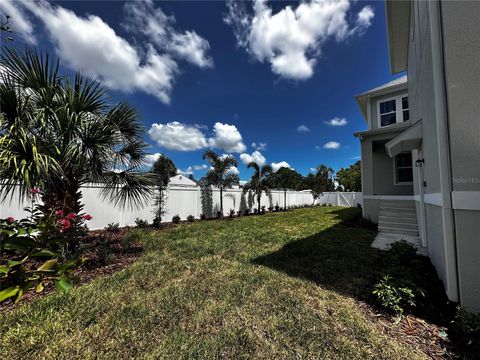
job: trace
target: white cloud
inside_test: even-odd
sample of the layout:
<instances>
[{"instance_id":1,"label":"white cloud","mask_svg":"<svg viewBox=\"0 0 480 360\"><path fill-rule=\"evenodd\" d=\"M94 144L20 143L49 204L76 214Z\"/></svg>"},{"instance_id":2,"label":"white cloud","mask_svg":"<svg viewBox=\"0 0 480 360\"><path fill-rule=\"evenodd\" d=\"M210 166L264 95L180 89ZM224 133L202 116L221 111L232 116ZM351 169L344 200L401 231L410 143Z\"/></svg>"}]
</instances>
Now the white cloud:
<instances>
[{"instance_id":1,"label":"white cloud","mask_svg":"<svg viewBox=\"0 0 480 360\"><path fill-rule=\"evenodd\" d=\"M244 153L240 154L240 158L242 162L246 165L247 165L252 162L253 162L257 163L260 167L266 164L266 159L260 151L256 150L251 155L247 153Z\"/></svg>"},{"instance_id":2,"label":"white cloud","mask_svg":"<svg viewBox=\"0 0 480 360\"><path fill-rule=\"evenodd\" d=\"M212 148L218 148L228 153L240 153L246 151L246 146L243 142L242 136L238 130L235 125L224 124L217 121L214 126L214 136L208 140L209 144Z\"/></svg>"},{"instance_id":3,"label":"white cloud","mask_svg":"<svg viewBox=\"0 0 480 360\"><path fill-rule=\"evenodd\" d=\"M177 169L177 174L183 175L186 176L193 175L193 169L190 165L186 170Z\"/></svg>"},{"instance_id":4,"label":"white cloud","mask_svg":"<svg viewBox=\"0 0 480 360\"><path fill-rule=\"evenodd\" d=\"M291 168L291 166L285 161L281 161L277 163L273 162L271 165L273 172L277 172L280 168L284 167L287 168Z\"/></svg>"},{"instance_id":5,"label":"white cloud","mask_svg":"<svg viewBox=\"0 0 480 360\"><path fill-rule=\"evenodd\" d=\"M141 91L154 96L164 103L169 103L175 77L180 73L177 59L183 59L201 67L211 66L211 59L206 54L209 48L208 42L192 31L181 33L173 29L174 18L165 16L160 8L155 8L151 0L140 2L128 2L125 6L126 28L132 39L132 43L118 35L113 28L96 15L79 16L70 10L58 5L53 5L45 1L31 2L9 2L8 4L19 12L27 10L41 21L48 31L51 40L59 57L72 69L100 79L110 88L126 92ZM28 38L32 33L25 24L21 33ZM137 37L139 29L149 29L141 32L147 37L147 41L143 38ZM137 23L141 19L148 19L147 27L143 22ZM27 24L25 17L19 17ZM163 37L158 34L163 31L165 35ZM155 33L153 29L160 31Z\"/></svg>"},{"instance_id":6,"label":"white cloud","mask_svg":"<svg viewBox=\"0 0 480 360\"><path fill-rule=\"evenodd\" d=\"M317 171L317 169L313 167L312 167L308 170L310 170L310 172L316 173Z\"/></svg>"},{"instance_id":7,"label":"white cloud","mask_svg":"<svg viewBox=\"0 0 480 360\"><path fill-rule=\"evenodd\" d=\"M203 149L208 147L220 149L227 153L240 153L246 150L242 137L235 125L225 124L219 122L215 123L213 130L213 136L208 139L204 132L208 128L196 124L190 125L178 122L169 122L164 124L154 122L148 132L152 140L156 141L159 145L167 149L182 151L193 151Z\"/></svg>"},{"instance_id":8,"label":"white cloud","mask_svg":"<svg viewBox=\"0 0 480 360\"><path fill-rule=\"evenodd\" d=\"M13 0L3 0L0 5L0 12L6 16L10 16L9 23L11 28L13 32L11 37L18 33L26 42L33 45L37 43L36 38L34 34L33 26L28 16L24 10L18 6L17 1Z\"/></svg>"},{"instance_id":9,"label":"white cloud","mask_svg":"<svg viewBox=\"0 0 480 360\"><path fill-rule=\"evenodd\" d=\"M200 165L195 165L194 164L193 169L197 171L202 170L204 170L208 168L208 166L204 164Z\"/></svg>"},{"instance_id":10,"label":"white cloud","mask_svg":"<svg viewBox=\"0 0 480 360\"><path fill-rule=\"evenodd\" d=\"M231 167L230 168L228 172L231 174L238 175L239 175L240 172L239 171L237 167L233 166Z\"/></svg>"},{"instance_id":11,"label":"white cloud","mask_svg":"<svg viewBox=\"0 0 480 360\"><path fill-rule=\"evenodd\" d=\"M267 150L267 143L263 143L261 142L257 143L253 142L252 145L252 147L256 150L261 151L263 151Z\"/></svg>"},{"instance_id":12,"label":"white cloud","mask_svg":"<svg viewBox=\"0 0 480 360\"><path fill-rule=\"evenodd\" d=\"M145 157L145 165L149 167L153 166L153 165L162 154L160 153L155 153L153 154L147 154Z\"/></svg>"},{"instance_id":13,"label":"white cloud","mask_svg":"<svg viewBox=\"0 0 480 360\"><path fill-rule=\"evenodd\" d=\"M201 149L207 147L208 144L205 135L198 127L184 124L177 122L170 122L166 124L160 124L154 123L148 132L152 140L156 141L161 146L167 149L182 151L192 151Z\"/></svg>"},{"instance_id":14,"label":"white cloud","mask_svg":"<svg viewBox=\"0 0 480 360\"><path fill-rule=\"evenodd\" d=\"M290 5L286 6L276 13L266 4L266 0L255 0L253 7L253 14L249 13L243 3L232 0L227 3L228 13L223 20L233 28L238 45L245 48L255 58L261 62L268 61L274 73L285 78L300 80L310 78L313 74L316 63L325 42L330 39L342 41L356 34L363 34L370 25L374 14L373 8L369 6L364 7L357 15L355 22L349 24L351 0L320 0L302 1L295 9Z\"/></svg>"},{"instance_id":15,"label":"white cloud","mask_svg":"<svg viewBox=\"0 0 480 360\"><path fill-rule=\"evenodd\" d=\"M331 149L335 150L340 148L341 146L342 145L338 142L334 141L330 141L326 143L323 146L324 149Z\"/></svg>"},{"instance_id":16,"label":"white cloud","mask_svg":"<svg viewBox=\"0 0 480 360\"><path fill-rule=\"evenodd\" d=\"M213 60L208 54L210 47L209 42L200 36L194 31L179 32L173 28L175 21L174 16L167 16L160 8L156 8L152 0L134 1L126 2L124 7L125 19L122 24L125 29L131 33L140 33L147 37L155 46L166 51L179 58L187 61L202 68L213 67Z\"/></svg>"},{"instance_id":17,"label":"white cloud","mask_svg":"<svg viewBox=\"0 0 480 360\"><path fill-rule=\"evenodd\" d=\"M336 118L331 119L327 121L325 121L325 124L332 126L344 126L348 124L348 121L344 118L334 117Z\"/></svg>"},{"instance_id":18,"label":"white cloud","mask_svg":"<svg viewBox=\"0 0 480 360\"><path fill-rule=\"evenodd\" d=\"M310 130L307 126L303 125L301 125L297 127L297 131L300 132L309 132Z\"/></svg>"}]
</instances>

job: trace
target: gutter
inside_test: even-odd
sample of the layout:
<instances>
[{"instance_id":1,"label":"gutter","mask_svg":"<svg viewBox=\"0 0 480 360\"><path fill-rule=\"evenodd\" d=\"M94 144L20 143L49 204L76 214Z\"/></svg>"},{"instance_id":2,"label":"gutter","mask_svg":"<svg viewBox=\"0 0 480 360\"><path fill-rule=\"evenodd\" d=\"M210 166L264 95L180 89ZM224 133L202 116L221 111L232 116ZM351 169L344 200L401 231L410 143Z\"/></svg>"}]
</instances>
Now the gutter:
<instances>
[{"instance_id":1,"label":"gutter","mask_svg":"<svg viewBox=\"0 0 480 360\"><path fill-rule=\"evenodd\" d=\"M455 226L454 213L452 207L452 182L449 135L448 122L447 99L446 93L442 28L441 17L441 6L440 2L429 2L428 5L430 12L430 28L432 39L432 65L434 85L434 90L435 112L438 119L437 124L437 134L440 176L440 184L443 206L442 205L443 235L445 256L447 293L449 299L456 302L460 302L459 280L457 253L457 246L455 232Z\"/></svg>"}]
</instances>

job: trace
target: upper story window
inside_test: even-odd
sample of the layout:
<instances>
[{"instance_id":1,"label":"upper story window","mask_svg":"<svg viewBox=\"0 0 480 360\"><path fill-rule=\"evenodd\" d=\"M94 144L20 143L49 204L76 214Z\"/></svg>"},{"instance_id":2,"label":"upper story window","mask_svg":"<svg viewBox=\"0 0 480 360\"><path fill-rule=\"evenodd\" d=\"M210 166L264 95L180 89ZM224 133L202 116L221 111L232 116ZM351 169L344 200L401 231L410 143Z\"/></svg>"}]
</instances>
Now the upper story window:
<instances>
[{"instance_id":1,"label":"upper story window","mask_svg":"<svg viewBox=\"0 0 480 360\"><path fill-rule=\"evenodd\" d=\"M382 127L409 120L409 111L408 96L403 95L395 97L381 100L377 103L379 127Z\"/></svg>"}]
</instances>

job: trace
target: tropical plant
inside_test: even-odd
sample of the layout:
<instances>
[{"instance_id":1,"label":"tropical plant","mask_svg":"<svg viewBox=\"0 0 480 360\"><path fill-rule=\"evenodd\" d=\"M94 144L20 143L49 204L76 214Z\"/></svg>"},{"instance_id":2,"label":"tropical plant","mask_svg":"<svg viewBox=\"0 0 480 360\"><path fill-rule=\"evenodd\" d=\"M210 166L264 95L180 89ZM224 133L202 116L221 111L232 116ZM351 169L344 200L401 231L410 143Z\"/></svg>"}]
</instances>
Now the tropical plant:
<instances>
[{"instance_id":1,"label":"tropical plant","mask_svg":"<svg viewBox=\"0 0 480 360\"><path fill-rule=\"evenodd\" d=\"M190 223L195 221L195 216L193 215L188 215L187 217L187 221L190 222Z\"/></svg>"},{"instance_id":2,"label":"tropical plant","mask_svg":"<svg viewBox=\"0 0 480 360\"><path fill-rule=\"evenodd\" d=\"M270 174L270 184L271 188L276 188L284 190L284 206L288 205L287 204L287 189L293 189L298 190L302 185L303 178L301 174L294 170L286 167L281 167L277 172Z\"/></svg>"},{"instance_id":3,"label":"tropical plant","mask_svg":"<svg viewBox=\"0 0 480 360\"><path fill-rule=\"evenodd\" d=\"M414 292L410 287L399 285L397 281L389 275L385 275L374 287L372 293L380 306L386 310L401 316L407 308L415 307L415 297Z\"/></svg>"},{"instance_id":4,"label":"tropical plant","mask_svg":"<svg viewBox=\"0 0 480 360\"><path fill-rule=\"evenodd\" d=\"M166 197L166 189L170 181L170 178L176 175L177 169L175 165L171 159L162 154L155 162L152 167L151 171L155 176L157 192L154 203L155 207L154 214L155 216L153 222L155 226L160 227L161 225L162 218L165 213Z\"/></svg>"},{"instance_id":5,"label":"tropical plant","mask_svg":"<svg viewBox=\"0 0 480 360\"><path fill-rule=\"evenodd\" d=\"M180 223L181 219L179 215L177 214L178 215L174 215L172 218L172 222L175 224L176 224Z\"/></svg>"},{"instance_id":6,"label":"tropical plant","mask_svg":"<svg viewBox=\"0 0 480 360\"><path fill-rule=\"evenodd\" d=\"M342 186L344 191L361 191L361 162L360 160L346 168L341 168L336 174L337 179L339 184Z\"/></svg>"},{"instance_id":7,"label":"tropical plant","mask_svg":"<svg viewBox=\"0 0 480 360\"><path fill-rule=\"evenodd\" d=\"M261 198L262 192L268 193L270 188L269 177L272 173L272 169L270 165L263 165L261 168L256 162L250 162L246 167L254 169L254 173L248 183L244 185L243 190L244 194L245 193L250 190L254 192L256 196L257 200L257 207L256 212L260 214L261 208Z\"/></svg>"},{"instance_id":8,"label":"tropical plant","mask_svg":"<svg viewBox=\"0 0 480 360\"><path fill-rule=\"evenodd\" d=\"M120 230L120 226L119 223L112 223L114 222L107 224L105 230L109 232L118 232Z\"/></svg>"},{"instance_id":9,"label":"tropical plant","mask_svg":"<svg viewBox=\"0 0 480 360\"><path fill-rule=\"evenodd\" d=\"M239 183L239 178L237 174L232 173L232 167L238 166L237 160L233 157L228 155L220 156L214 152L209 150L204 153L203 158L209 161L212 167L207 173L205 178L207 185L218 187L220 191L220 208L219 212L223 217L223 191Z\"/></svg>"},{"instance_id":10,"label":"tropical plant","mask_svg":"<svg viewBox=\"0 0 480 360\"><path fill-rule=\"evenodd\" d=\"M136 218L135 223L138 228L145 228L149 226L148 220L140 219L141 218Z\"/></svg>"},{"instance_id":11,"label":"tropical plant","mask_svg":"<svg viewBox=\"0 0 480 360\"><path fill-rule=\"evenodd\" d=\"M46 284L53 282L57 290L67 293L72 286L71 281L74 269L83 264L84 260L73 256L64 250L70 243L71 230L73 232L72 222L76 221L81 222L92 218L88 215L81 216L71 213L65 216L61 210L45 213L41 211L38 205L34 205L30 208L25 208L30 214L28 218L17 221L11 217L0 221L0 249L2 256L0 263L0 302L13 297L17 303L28 290L34 288L37 293L43 291Z\"/></svg>"},{"instance_id":12,"label":"tropical plant","mask_svg":"<svg viewBox=\"0 0 480 360\"><path fill-rule=\"evenodd\" d=\"M82 208L80 187L88 182L105 183L101 194L118 205L139 204L146 200L150 194L150 178L139 171L144 165L146 144L142 138L143 129L139 122L136 110L123 102L112 105L103 86L97 81L88 79L76 74L73 80L59 73L59 61L30 50L23 51L4 49L0 65L2 69L0 76L0 153L0 194L6 197L20 184L20 195L25 196L30 188L40 188L45 209L61 209L65 212L79 214Z\"/></svg>"},{"instance_id":13,"label":"tropical plant","mask_svg":"<svg viewBox=\"0 0 480 360\"><path fill-rule=\"evenodd\" d=\"M317 167L317 172L314 174L309 174L304 178L305 187L311 191L313 198L313 205L323 192L333 191L334 187L333 176L334 170L322 164Z\"/></svg>"}]
</instances>

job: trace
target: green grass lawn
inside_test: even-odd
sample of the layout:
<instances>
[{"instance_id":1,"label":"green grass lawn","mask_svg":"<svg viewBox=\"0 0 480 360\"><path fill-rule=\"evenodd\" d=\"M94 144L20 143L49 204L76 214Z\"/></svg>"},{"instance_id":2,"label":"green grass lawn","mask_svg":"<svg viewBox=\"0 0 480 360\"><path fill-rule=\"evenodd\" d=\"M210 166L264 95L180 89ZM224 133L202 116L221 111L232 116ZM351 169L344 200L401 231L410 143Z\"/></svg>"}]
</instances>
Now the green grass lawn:
<instances>
[{"instance_id":1,"label":"green grass lawn","mask_svg":"<svg viewBox=\"0 0 480 360\"><path fill-rule=\"evenodd\" d=\"M147 359L214 358L306 359L317 358L362 359L406 359L427 358L422 353L383 334L361 311L356 300L364 295L366 285L371 282L372 268L380 253L369 246L375 235L374 231L344 226L339 223L360 210L329 207L318 207L221 221L205 221L186 224L165 231L135 230L145 243L145 251L141 258L124 270L112 276L97 279L86 285L74 288L68 295L53 294L0 314L0 353L4 359L56 358L109 359L138 358Z\"/></svg>"}]
</instances>

